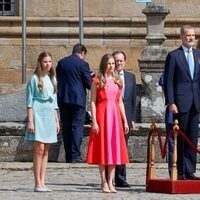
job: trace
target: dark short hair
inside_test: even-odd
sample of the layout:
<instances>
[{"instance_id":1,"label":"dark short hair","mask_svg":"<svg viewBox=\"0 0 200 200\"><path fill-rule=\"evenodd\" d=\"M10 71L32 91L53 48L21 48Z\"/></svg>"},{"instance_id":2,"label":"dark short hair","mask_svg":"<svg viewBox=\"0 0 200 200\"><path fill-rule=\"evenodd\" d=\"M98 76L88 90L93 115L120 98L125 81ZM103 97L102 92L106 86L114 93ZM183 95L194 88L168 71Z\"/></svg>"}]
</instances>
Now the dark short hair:
<instances>
[{"instance_id":1,"label":"dark short hair","mask_svg":"<svg viewBox=\"0 0 200 200\"><path fill-rule=\"evenodd\" d=\"M124 56L124 60L126 60L126 54L122 51L118 51L120 50L116 51L112 53L113 57L115 57L115 55L120 54L122 54Z\"/></svg>"},{"instance_id":2,"label":"dark short hair","mask_svg":"<svg viewBox=\"0 0 200 200\"><path fill-rule=\"evenodd\" d=\"M87 50L85 46L81 44L77 43L79 44L74 45L72 52L72 54L75 54L84 52L86 55L87 51Z\"/></svg>"}]
</instances>

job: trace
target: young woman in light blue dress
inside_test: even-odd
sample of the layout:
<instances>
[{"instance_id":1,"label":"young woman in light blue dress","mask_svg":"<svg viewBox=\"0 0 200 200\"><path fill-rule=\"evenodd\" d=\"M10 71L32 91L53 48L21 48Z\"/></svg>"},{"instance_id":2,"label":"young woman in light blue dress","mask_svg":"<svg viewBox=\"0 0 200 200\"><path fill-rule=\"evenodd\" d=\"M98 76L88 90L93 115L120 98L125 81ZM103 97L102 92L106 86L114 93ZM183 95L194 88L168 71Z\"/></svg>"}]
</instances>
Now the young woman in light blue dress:
<instances>
[{"instance_id":1,"label":"young woman in light blue dress","mask_svg":"<svg viewBox=\"0 0 200 200\"><path fill-rule=\"evenodd\" d=\"M27 113L28 121L25 136L25 140L34 141L33 169L34 171L35 184L34 191L37 192L46 192L51 190L45 186L46 167L48 160L48 154L51 143L57 143L57 134L60 129L59 121L57 111L58 108L57 103L57 93L56 95L57 88L57 84L55 76L55 70L52 65L52 58L50 54L46 52L43 52L39 55L36 69L29 82L27 85Z\"/></svg>"}]
</instances>

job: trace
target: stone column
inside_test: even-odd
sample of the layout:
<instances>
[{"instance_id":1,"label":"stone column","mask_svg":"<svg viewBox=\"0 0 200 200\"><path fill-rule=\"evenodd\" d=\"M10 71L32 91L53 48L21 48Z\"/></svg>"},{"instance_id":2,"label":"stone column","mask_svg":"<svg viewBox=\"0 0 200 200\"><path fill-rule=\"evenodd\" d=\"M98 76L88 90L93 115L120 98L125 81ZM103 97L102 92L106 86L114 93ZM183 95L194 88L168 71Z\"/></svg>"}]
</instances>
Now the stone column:
<instances>
[{"instance_id":1,"label":"stone column","mask_svg":"<svg viewBox=\"0 0 200 200\"><path fill-rule=\"evenodd\" d=\"M169 15L169 10L165 9L164 6L159 3L153 2L155 3L148 3L145 8L142 12L146 15L147 19L147 34L146 38L147 42L147 47L143 50L141 54L141 58L139 61L139 65L141 73L142 82L141 99L141 122L151 122L152 119L154 119L158 122L163 122L165 109L164 102L164 98L163 94L162 89L158 84L159 78L162 73L164 68L165 60L167 54L167 50L163 47L163 43L166 38L163 33L164 24L166 15Z\"/></svg>"}]
</instances>

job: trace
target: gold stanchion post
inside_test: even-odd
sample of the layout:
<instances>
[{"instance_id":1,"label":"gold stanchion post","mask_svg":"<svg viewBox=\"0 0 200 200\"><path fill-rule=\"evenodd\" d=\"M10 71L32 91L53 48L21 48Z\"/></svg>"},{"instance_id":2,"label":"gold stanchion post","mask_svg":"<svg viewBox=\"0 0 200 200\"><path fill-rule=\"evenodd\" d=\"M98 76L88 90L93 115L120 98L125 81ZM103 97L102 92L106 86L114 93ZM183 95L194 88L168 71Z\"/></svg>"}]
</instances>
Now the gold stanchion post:
<instances>
[{"instance_id":1,"label":"gold stanchion post","mask_svg":"<svg viewBox=\"0 0 200 200\"><path fill-rule=\"evenodd\" d=\"M174 133L174 138L173 153L172 169L171 180L173 181L177 180L177 138L178 134L177 130L179 130L178 121L179 120L175 120L174 123L173 131Z\"/></svg>"},{"instance_id":2,"label":"gold stanchion post","mask_svg":"<svg viewBox=\"0 0 200 200\"><path fill-rule=\"evenodd\" d=\"M151 127L151 128L153 131L151 142L150 149L150 176L149 174L150 179L153 179L155 176L155 143L154 134L154 130L156 126L155 121L153 121Z\"/></svg>"}]
</instances>

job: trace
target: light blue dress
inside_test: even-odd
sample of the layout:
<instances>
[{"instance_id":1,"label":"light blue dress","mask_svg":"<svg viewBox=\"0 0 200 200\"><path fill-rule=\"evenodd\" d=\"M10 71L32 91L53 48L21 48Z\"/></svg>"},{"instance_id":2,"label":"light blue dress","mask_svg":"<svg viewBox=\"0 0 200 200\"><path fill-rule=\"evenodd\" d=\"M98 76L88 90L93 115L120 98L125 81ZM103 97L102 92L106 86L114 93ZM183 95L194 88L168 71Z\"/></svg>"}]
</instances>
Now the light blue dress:
<instances>
[{"instance_id":1,"label":"light blue dress","mask_svg":"<svg viewBox=\"0 0 200 200\"><path fill-rule=\"evenodd\" d=\"M26 128L25 136L25 140L34 141L39 141L43 143L56 143L57 141L56 124L56 110L54 109L58 109L57 100L57 96L54 92L53 84L52 83L49 76L47 75L42 78L43 84L43 92L40 92L38 88L38 79L37 75L33 74L27 86L27 92L26 90L27 98L26 96L27 108L31 107L33 111L33 116L35 132L34 134L28 132L28 129Z\"/></svg>"}]
</instances>

